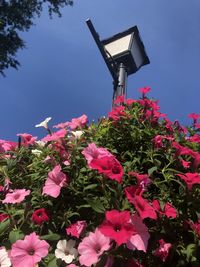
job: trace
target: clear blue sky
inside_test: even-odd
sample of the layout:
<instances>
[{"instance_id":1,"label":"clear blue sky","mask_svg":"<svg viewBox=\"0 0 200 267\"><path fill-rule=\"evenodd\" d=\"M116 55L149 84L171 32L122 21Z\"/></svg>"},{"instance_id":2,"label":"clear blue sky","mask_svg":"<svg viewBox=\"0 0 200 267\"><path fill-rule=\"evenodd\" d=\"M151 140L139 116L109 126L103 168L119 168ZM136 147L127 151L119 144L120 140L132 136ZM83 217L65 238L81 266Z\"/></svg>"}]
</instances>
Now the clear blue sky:
<instances>
[{"instance_id":1,"label":"clear blue sky","mask_svg":"<svg viewBox=\"0 0 200 267\"><path fill-rule=\"evenodd\" d=\"M35 20L35 24L28 33L23 33L23 37L26 42L27 48L18 53L18 58L22 65L18 71L8 69L6 78L0 77L1 100L0 105L0 139L16 141L16 133L29 133L41 137L46 134L43 129L33 127L47 117L52 116L52 125L69 120L74 117L84 114L88 115L90 121L108 113L111 107L112 91L112 79L85 23L86 18L91 18L102 39L109 37L132 26L137 25L151 62L150 64L142 68L128 79L128 97L139 98L138 88L149 85L152 89L150 96L159 100L162 112L167 114L171 120L177 119L183 124L189 124L187 116L190 112L200 113L200 14L200 0L170 0L75 0L73 7L67 7L62 10L62 18L49 19L47 13L43 13L41 18Z\"/></svg>"}]
</instances>

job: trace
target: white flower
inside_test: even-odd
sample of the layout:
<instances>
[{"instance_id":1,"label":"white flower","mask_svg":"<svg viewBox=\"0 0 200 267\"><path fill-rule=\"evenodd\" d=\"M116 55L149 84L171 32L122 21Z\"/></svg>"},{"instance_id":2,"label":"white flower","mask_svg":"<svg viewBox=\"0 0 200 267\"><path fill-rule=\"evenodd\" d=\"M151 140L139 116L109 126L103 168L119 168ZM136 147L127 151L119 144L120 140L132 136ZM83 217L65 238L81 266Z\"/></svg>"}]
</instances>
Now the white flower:
<instances>
[{"instance_id":1,"label":"white flower","mask_svg":"<svg viewBox=\"0 0 200 267\"><path fill-rule=\"evenodd\" d=\"M43 152L42 151L37 149L33 149L32 151L31 149L32 154L36 155L37 156L41 156L39 155Z\"/></svg>"},{"instance_id":2,"label":"white flower","mask_svg":"<svg viewBox=\"0 0 200 267\"><path fill-rule=\"evenodd\" d=\"M11 266L11 262L8 256L8 254L5 248L3 247L1 247L0 250L0 266L3 267L9 267Z\"/></svg>"},{"instance_id":3,"label":"white flower","mask_svg":"<svg viewBox=\"0 0 200 267\"><path fill-rule=\"evenodd\" d=\"M67 241L65 240L60 240L57 244L57 249L55 250L55 254L56 258L59 258L66 262L68 264L72 262L77 256L78 254L77 249L74 248L75 244L75 241L71 239Z\"/></svg>"},{"instance_id":4,"label":"white flower","mask_svg":"<svg viewBox=\"0 0 200 267\"><path fill-rule=\"evenodd\" d=\"M35 125L35 127L45 127L43 128L48 129L48 122L53 118L49 117L47 118L39 124Z\"/></svg>"},{"instance_id":5,"label":"white flower","mask_svg":"<svg viewBox=\"0 0 200 267\"><path fill-rule=\"evenodd\" d=\"M44 147L46 143L47 142L43 141L40 140L35 142L36 143L41 147Z\"/></svg>"},{"instance_id":6,"label":"white flower","mask_svg":"<svg viewBox=\"0 0 200 267\"><path fill-rule=\"evenodd\" d=\"M71 132L76 139L79 139L82 135L84 132L82 131L73 131Z\"/></svg>"}]
</instances>

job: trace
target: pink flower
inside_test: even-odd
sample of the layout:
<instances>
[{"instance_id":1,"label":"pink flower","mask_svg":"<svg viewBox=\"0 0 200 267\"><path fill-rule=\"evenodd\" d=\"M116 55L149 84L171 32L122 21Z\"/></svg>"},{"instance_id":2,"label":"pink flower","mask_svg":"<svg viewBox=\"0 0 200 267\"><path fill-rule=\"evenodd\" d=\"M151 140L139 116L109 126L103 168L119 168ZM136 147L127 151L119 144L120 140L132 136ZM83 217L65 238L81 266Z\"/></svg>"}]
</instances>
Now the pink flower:
<instances>
[{"instance_id":1,"label":"pink flower","mask_svg":"<svg viewBox=\"0 0 200 267\"><path fill-rule=\"evenodd\" d=\"M116 106L118 107L114 107L111 112L108 113L108 117L113 120L116 121L118 121L122 116L126 116L125 109L125 107L123 106Z\"/></svg>"},{"instance_id":2,"label":"pink flower","mask_svg":"<svg viewBox=\"0 0 200 267\"><path fill-rule=\"evenodd\" d=\"M45 241L41 241L38 237L35 232L34 232L29 235L25 236L24 240L17 240L12 246L11 253L10 251L11 261L14 267L23 267L21 266L35 267L36 264L42 260L40 259L48 255L49 244Z\"/></svg>"},{"instance_id":3,"label":"pink flower","mask_svg":"<svg viewBox=\"0 0 200 267\"><path fill-rule=\"evenodd\" d=\"M177 176L178 176L186 182L188 189L189 190L191 190L193 185L196 184L200 184L200 175L197 173L185 173L184 175L182 174L177 174Z\"/></svg>"},{"instance_id":4,"label":"pink flower","mask_svg":"<svg viewBox=\"0 0 200 267\"><path fill-rule=\"evenodd\" d=\"M85 114L77 118L73 118L69 124L69 127L73 130L74 130L80 127L81 128L82 128L88 123L88 119L86 115Z\"/></svg>"},{"instance_id":5,"label":"pink flower","mask_svg":"<svg viewBox=\"0 0 200 267\"><path fill-rule=\"evenodd\" d=\"M87 266L88 267L92 265L92 264L96 264L98 261L100 256L106 251L110 249L110 238L104 236L97 228L94 233L92 232L89 233L89 236L85 237L79 245L78 247L78 251L80 255L79 260L81 265Z\"/></svg>"},{"instance_id":6,"label":"pink flower","mask_svg":"<svg viewBox=\"0 0 200 267\"><path fill-rule=\"evenodd\" d=\"M200 237L200 220L199 220L195 223L194 223L190 221L188 222L192 230Z\"/></svg>"},{"instance_id":7,"label":"pink flower","mask_svg":"<svg viewBox=\"0 0 200 267\"><path fill-rule=\"evenodd\" d=\"M154 209L147 200L143 198L140 196L135 196L132 202L134 204L135 208L139 214L142 219L149 218L153 219L157 219L157 215Z\"/></svg>"},{"instance_id":8,"label":"pink flower","mask_svg":"<svg viewBox=\"0 0 200 267\"><path fill-rule=\"evenodd\" d=\"M18 137L19 135L22 139L22 144L26 146L34 144L37 139L37 137L34 137L30 134L25 133L21 134L17 134Z\"/></svg>"},{"instance_id":9,"label":"pink flower","mask_svg":"<svg viewBox=\"0 0 200 267\"><path fill-rule=\"evenodd\" d=\"M79 237L86 227L87 225L86 221L77 221L76 223L72 224L68 227L66 229L66 233L69 235L79 238Z\"/></svg>"},{"instance_id":10,"label":"pink flower","mask_svg":"<svg viewBox=\"0 0 200 267\"><path fill-rule=\"evenodd\" d=\"M191 113L187 116L192 119L193 119L193 123L196 124L198 119L200 118L200 114L192 113Z\"/></svg>"},{"instance_id":11,"label":"pink flower","mask_svg":"<svg viewBox=\"0 0 200 267\"><path fill-rule=\"evenodd\" d=\"M103 157L108 156L108 157L110 156L114 157L113 156L107 149L100 147L98 148L95 143L92 143L87 146L89 147L84 148L84 151L83 149L82 153L85 157L90 168L90 164L93 159L99 159Z\"/></svg>"},{"instance_id":12,"label":"pink flower","mask_svg":"<svg viewBox=\"0 0 200 267\"><path fill-rule=\"evenodd\" d=\"M32 215L32 221L36 224L40 225L44 222L48 222L49 220L49 218L45 209L44 208L40 208L40 209L35 210L33 214Z\"/></svg>"},{"instance_id":13,"label":"pink flower","mask_svg":"<svg viewBox=\"0 0 200 267\"><path fill-rule=\"evenodd\" d=\"M114 101L114 104L117 104L124 103L125 99L125 96L123 95L118 96Z\"/></svg>"},{"instance_id":14,"label":"pink flower","mask_svg":"<svg viewBox=\"0 0 200 267\"><path fill-rule=\"evenodd\" d=\"M123 168L119 162L115 157L105 156L105 157L98 159L93 159L90 164L90 166L93 170L94 169L98 170L99 173L104 175L109 178L113 180L115 180L119 183L123 182L122 181L122 178L124 173Z\"/></svg>"},{"instance_id":15,"label":"pink flower","mask_svg":"<svg viewBox=\"0 0 200 267\"><path fill-rule=\"evenodd\" d=\"M164 215L168 218L176 218L177 216L177 212L175 208L169 203L166 203L164 207L164 210L162 210L160 204L158 200L156 200L158 199L154 200L153 199L152 204L154 208L158 214Z\"/></svg>"},{"instance_id":16,"label":"pink flower","mask_svg":"<svg viewBox=\"0 0 200 267\"><path fill-rule=\"evenodd\" d=\"M130 239L128 240L126 244L129 249L135 250L135 249L144 251L145 252L146 252L148 244L148 241L150 237L148 230L148 229L144 223L143 223L141 218L138 215L134 214L136 215L132 216L131 221L135 228L136 233L132 235Z\"/></svg>"},{"instance_id":17,"label":"pink flower","mask_svg":"<svg viewBox=\"0 0 200 267\"><path fill-rule=\"evenodd\" d=\"M61 171L61 167L60 165L56 165L53 170L48 173L48 177L43 188L43 190L42 194L50 195L51 196L55 198L56 198L59 196L61 188L67 183L68 179L68 177Z\"/></svg>"},{"instance_id":18,"label":"pink flower","mask_svg":"<svg viewBox=\"0 0 200 267\"><path fill-rule=\"evenodd\" d=\"M148 174L141 174L134 172L129 172L128 174L132 176L135 176L137 179L138 186L140 186L144 189L151 183L151 179L150 181L149 176Z\"/></svg>"},{"instance_id":19,"label":"pink flower","mask_svg":"<svg viewBox=\"0 0 200 267\"><path fill-rule=\"evenodd\" d=\"M67 267L78 267L78 266L74 264L70 264L70 265L65 266Z\"/></svg>"},{"instance_id":20,"label":"pink flower","mask_svg":"<svg viewBox=\"0 0 200 267\"><path fill-rule=\"evenodd\" d=\"M68 132L64 129L60 129L62 130L57 130L59 131L55 132L50 135L48 135L41 140L42 141L46 142L51 141L56 141L60 140L60 139L65 137L67 133Z\"/></svg>"},{"instance_id":21,"label":"pink flower","mask_svg":"<svg viewBox=\"0 0 200 267\"><path fill-rule=\"evenodd\" d=\"M157 256L164 262L165 262L167 258L169 253L169 249L171 248L172 244L170 243L164 243L166 242L162 239L161 239L157 242L159 242L160 246L155 252L155 256Z\"/></svg>"},{"instance_id":22,"label":"pink flower","mask_svg":"<svg viewBox=\"0 0 200 267\"><path fill-rule=\"evenodd\" d=\"M56 125L53 126L53 128L57 128L60 129L58 128L62 129L68 127L69 127L70 123L71 122L63 122L65 123L60 123Z\"/></svg>"},{"instance_id":23,"label":"pink flower","mask_svg":"<svg viewBox=\"0 0 200 267\"><path fill-rule=\"evenodd\" d=\"M131 222L130 221L130 212L128 211L123 211L121 212L116 210L106 211L106 218L104 222L100 225L99 229L101 233L107 236L116 241L117 244L120 245L127 242L130 238L132 235L136 233L135 228Z\"/></svg>"},{"instance_id":24,"label":"pink flower","mask_svg":"<svg viewBox=\"0 0 200 267\"><path fill-rule=\"evenodd\" d=\"M3 140L0 139L0 153L3 153L9 151L15 150L16 146L17 148L17 143L11 141L7 141Z\"/></svg>"},{"instance_id":25,"label":"pink flower","mask_svg":"<svg viewBox=\"0 0 200 267\"><path fill-rule=\"evenodd\" d=\"M7 193L5 199L1 202L6 204L10 203L13 204L17 203L21 203L25 198L27 196L30 194L30 190L20 189L15 189L13 192L9 193Z\"/></svg>"},{"instance_id":26,"label":"pink flower","mask_svg":"<svg viewBox=\"0 0 200 267\"><path fill-rule=\"evenodd\" d=\"M139 91L142 93L143 99L144 97L151 89L150 87L142 87L144 88L140 88Z\"/></svg>"}]
</instances>

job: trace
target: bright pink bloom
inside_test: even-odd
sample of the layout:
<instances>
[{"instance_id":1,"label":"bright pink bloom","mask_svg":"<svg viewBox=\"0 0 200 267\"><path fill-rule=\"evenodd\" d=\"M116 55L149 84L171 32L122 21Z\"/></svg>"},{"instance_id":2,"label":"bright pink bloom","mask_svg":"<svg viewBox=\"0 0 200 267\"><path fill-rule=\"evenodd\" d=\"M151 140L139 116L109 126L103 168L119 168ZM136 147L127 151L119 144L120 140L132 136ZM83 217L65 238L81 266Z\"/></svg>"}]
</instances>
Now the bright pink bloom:
<instances>
[{"instance_id":1,"label":"bright pink bloom","mask_svg":"<svg viewBox=\"0 0 200 267\"><path fill-rule=\"evenodd\" d=\"M182 159L180 159L180 161L183 167L185 168L189 168L191 164L191 162L186 161Z\"/></svg>"},{"instance_id":2,"label":"bright pink bloom","mask_svg":"<svg viewBox=\"0 0 200 267\"><path fill-rule=\"evenodd\" d=\"M142 87L144 88L140 88L139 91L140 92L141 92L143 97L152 89L149 87Z\"/></svg>"},{"instance_id":3,"label":"bright pink bloom","mask_svg":"<svg viewBox=\"0 0 200 267\"><path fill-rule=\"evenodd\" d=\"M95 143L92 143L87 146L87 147L83 149L82 153L85 157L90 168L90 164L93 159L99 159L103 157L108 156L109 158L109 156L113 157L113 155L106 149L101 147L97 147Z\"/></svg>"},{"instance_id":4,"label":"bright pink bloom","mask_svg":"<svg viewBox=\"0 0 200 267\"><path fill-rule=\"evenodd\" d=\"M15 150L15 149L17 145L17 144L16 142L1 140L0 138L0 153L3 153L9 151Z\"/></svg>"},{"instance_id":5,"label":"bright pink bloom","mask_svg":"<svg viewBox=\"0 0 200 267\"><path fill-rule=\"evenodd\" d=\"M4 213L0 213L0 222L2 222L10 217L9 216L9 215Z\"/></svg>"},{"instance_id":6,"label":"bright pink bloom","mask_svg":"<svg viewBox=\"0 0 200 267\"><path fill-rule=\"evenodd\" d=\"M58 131L53 133L50 135L48 135L42 139L40 140L45 142L52 141L56 141L60 140L60 139L65 137L67 133L66 129L60 129L62 130L58 130Z\"/></svg>"},{"instance_id":7,"label":"bright pink bloom","mask_svg":"<svg viewBox=\"0 0 200 267\"><path fill-rule=\"evenodd\" d=\"M78 266L74 264L70 264L70 265L65 266L67 267L78 267Z\"/></svg>"},{"instance_id":8,"label":"bright pink bloom","mask_svg":"<svg viewBox=\"0 0 200 267\"><path fill-rule=\"evenodd\" d=\"M172 244L170 243L164 243L166 242L162 239L161 239L157 242L159 242L160 246L155 252L155 256L157 256L164 262L165 262L168 256L170 248L171 248Z\"/></svg>"},{"instance_id":9,"label":"bright pink bloom","mask_svg":"<svg viewBox=\"0 0 200 267\"><path fill-rule=\"evenodd\" d=\"M85 114L77 118L73 118L69 124L69 127L73 130L74 130L80 127L81 128L82 128L88 123L88 119L86 115Z\"/></svg>"},{"instance_id":10,"label":"bright pink bloom","mask_svg":"<svg viewBox=\"0 0 200 267\"><path fill-rule=\"evenodd\" d=\"M131 99L126 99L125 102L128 106L131 106L132 104L137 102L137 100Z\"/></svg>"},{"instance_id":11,"label":"bright pink bloom","mask_svg":"<svg viewBox=\"0 0 200 267\"><path fill-rule=\"evenodd\" d=\"M197 173L185 173L184 175L182 174L175 174L178 176L186 182L188 189L189 190L191 190L193 185L196 184L200 184L200 175Z\"/></svg>"},{"instance_id":12,"label":"bright pink bloom","mask_svg":"<svg viewBox=\"0 0 200 267\"><path fill-rule=\"evenodd\" d=\"M124 190L126 197L127 198L129 202L133 204L133 201L136 195L141 196L142 196L142 195L144 191L142 187L140 186L129 186L124 189Z\"/></svg>"},{"instance_id":13,"label":"bright pink bloom","mask_svg":"<svg viewBox=\"0 0 200 267\"><path fill-rule=\"evenodd\" d=\"M24 133L22 134L17 134L18 137L19 135L22 139L22 145L26 146L31 145L33 145L37 139L37 137L34 137L30 134Z\"/></svg>"},{"instance_id":14,"label":"bright pink bloom","mask_svg":"<svg viewBox=\"0 0 200 267\"><path fill-rule=\"evenodd\" d=\"M68 177L61 171L61 167L60 165L56 165L53 170L48 173L48 177L43 188L43 190L42 194L50 195L51 196L55 198L56 198L59 196L61 188L66 185L67 181L68 181Z\"/></svg>"},{"instance_id":15,"label":"bright pink bloom","mask_svg":"<svg viewBox=\"0 0 200 267\"><path fill-rule=\"evenodd\" d=\"M60 123L56 125L53 126L53 128L57 128L60 129L58 128L62 129L68 127L69 127L70 123L71 122L63 122L65 123Z\"/></svg>"},{"instance_id":16,"label":"bright pink bloom","mask_svg":"<svg viewBox=\"0 0 200 267\"><path fill-rule=\"evenodd\" d=\"M188 222L192 230L200 237L200 221L199 219L196 223L190 222L192 221Z\"/></svg>"},{"instance_id":17,"label":"bright pink bloom","mask_svg":"<svg viewBox=\"0 0 200 267\"><path fill-rule=\"evenodd\" d=\"M45 222L48 222L49 220L49 218L45 209L44 208L40 208L40 209L35 210L33 214L32 215L32 221L36 224L40 225Z\"/></svg>"},{"instance_id":18,"label":"bright pink bloom","mask_svg":"<svg viewBox=\"0 0 200 267\"><path fill-rule=\"evenodd\" d=\"M40 259L48 255L49 244L45 241L41 241L38 237L35 232L34 232L29 235L25 236L24 240L17 240L12 246L11 253L10 251L11 261L14 267L20 267L24 266L31 267L35 267L36 264L42 260Z\"/></svg>"},{"instance_id":19,"label":"bright pink bloom","mask_svg":"<svg viewBox=\"0 0 200 267\"><path fill-rule=\"evenodd\" d=\"M108 117L113 120L116 121L118 121L122 116L126 116L125 109L125 107L123 106L116 106L118 107L114 107L111 112L108 113Z\"/></svg>"},{"instance_id":20,"label":"bright pink bloom","mask_svg":"<svg viewBox=\"0 0 200 267\"><path fill-rule=\"evenodd\" d=\"M136 195L133 200L132 203L134 204L135 208L139 214L142 219L149 218L153 219L157 219L157 215L154 209L147 200L141 197Z\"/></svg>"},{"instance_id":21,"label":"bright pink bloom","mask_svg":"<svg viewBox=\"0 0 200 267\"><path fill-rule=\"evenodd\" d=\"M175 208L169 203L166 203L163 210L162 210L159 202L157 199L152 201L152 205L158 214L163 215L164 215L168 218L176 218L177 216L177 212Z\"/></svg>"},{"instance_id":22,"label":"bright pink bloom","mask_svg":"<svg viewBox=\"0 0 200 267\"><path fill-rule=\"evenodd\" d=\"M149 180L149 175L147 174L140 174L136 172L129 172L128 174L132 176L136 177L138 186L142 186L144 188L148 186L151 182L150 178Z\"/></svg>"},{"instance_id":23,"label":"bright pink bloom","mask_svg":"<svg viewBox=\"0 0 200 267\"><path fill-rule=\"evenodd\" d=\"M148 230L148 229L144 223L143 223L141 218L137 215L135 213L135 215L131 217L131 221L135 228L136 233L132 235L130 239L128 240L126 244L129 249L133 250L138 249L136 250L141 250L145 252L146 252L148 244L148 241L150 237Z\"/></svg>"},{"instance_id":24,"label":"bright pink bloom","mask_svg":"<svg viewBox=\"0 0 200 267\"><path fill-rule=\"evenodd\" d=\"M93 170L94 169L98 170L99 173L104 175L109 178L113 180L115 180L119 183L123 182L122 181L122 178L124 173L122 165L119 162L115 157L106 156L99 159L93 159L90 164L90 166Z\"/></svg>"},{"instance_id":25,"label":"bright pink bloom","mask_svg":"<svg viewBox=\"0 0 200 267\"><path fill-rule=\"evenodd\" d=\"M128 211L124 211L120 212L116 210L106 211L106 218L99 228L99 229L104 235L109 237L114 240L119 245L125 243L130 239L132 235L136 233L135 228L131 222L130 212Z\"/></svg>"},{"instance_id":26,"label":"bright pink bloom","mask_svg":"<svg viewBox=\"0 0 200 267\"><path fill-rule=\"evenodd\" d=\"M94 233L92 232L90 232L88 236L84 238L78 247L78 251L80 255L79 260L81 265L87 266L88 267L98 262L99 258L104 252L105 251L109 250L111 246L110 245L110 238L104 236L97 228Z\"/></svg>"},{"instance_id":27,"label":"bright pink bloom","mask_svg":"<svg viewBox=\"0 0 200 267\"><path fill-rule=\"evenodd\" d=\"M73 236L77 238L79 238L79 237L85 229L87 225L86 221L77 221L77 222L72 224L68 227L66 229L66 233L69 235Z\"/></svg>"},{"instance_id":28,"label":"bright pink bloom","mask_svg":"<svg viewBox=\"0 0 200 267\"><path fill-rule=\"evenodd\" d=\"M191 113L187 116L192 119L193 119L193 123L196 124L198 119L200 118L200 114L192 113Z\"/></svg>"},{"instance_id":29,"label":"bright pink bloom","mask_svg":"<svg viewBox=\"0 0 200 267\"><path fill-rule=\"evenodd\" d=\"M196 143L200 143L200 135L198 134L196 134L192 136L187 138L188 141Z\"/></svg>"},{"instance_id":30,"label":"bright pink bloom","mask_svg":"<svg viewBox=\"0 0 200 267\"><path fill-rule=\"evenodd\" d=\"M114 104L117 104L124 103L125 99L125 96L123 95L118 96L114 101Z\"/></svg>"},{"instance_id":31,"label":"bright pink bloom","mask_svg":"<svg viewBox=\"0 0 200 267\"><path fill-rule=\"evenodd\" d=\"M7 193L5 199L1 202L5 204L12 203L10 204L21 203L25 198L25 197L29 195L30 194L30 190L20 189L15 189L13 192L9 193Z\"/></svg>"}]
</instances>

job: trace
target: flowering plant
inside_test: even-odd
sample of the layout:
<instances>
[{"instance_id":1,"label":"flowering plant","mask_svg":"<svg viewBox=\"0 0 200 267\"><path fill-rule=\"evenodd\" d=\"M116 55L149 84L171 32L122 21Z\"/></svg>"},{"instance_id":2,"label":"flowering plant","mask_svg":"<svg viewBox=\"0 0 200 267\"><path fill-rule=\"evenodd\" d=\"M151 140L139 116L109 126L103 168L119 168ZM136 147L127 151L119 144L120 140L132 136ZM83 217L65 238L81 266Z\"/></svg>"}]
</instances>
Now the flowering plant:
<instances>
[{"instance_id":1,"label":"flowering plant","mask_svg":"<svg viewBox=\"0 0 200 267\"><path fill-rule=\"evenodd\" d=\"M0 214L0 266L56 267L60 266L77 267L82 266L109 267L188 266L199 266L200 262L200 204L200 138L199 115L192 113L188 116L193 120L192 127L183 127L176 121L172 122L163 114L159 110L158 102L145 96L151 89L147 87L140 89L142 96L139 100L125 99L122 95L116 99L115 106L106 118L100 119L98 123L89 125L86 115L55 125L56 131L52 131L48 125L50 118L37 125L46 129L48 134L40 140L29 134L20 134L18 143L0 140L0 199L1 203Z\"/></svg>"}]
</instances>

